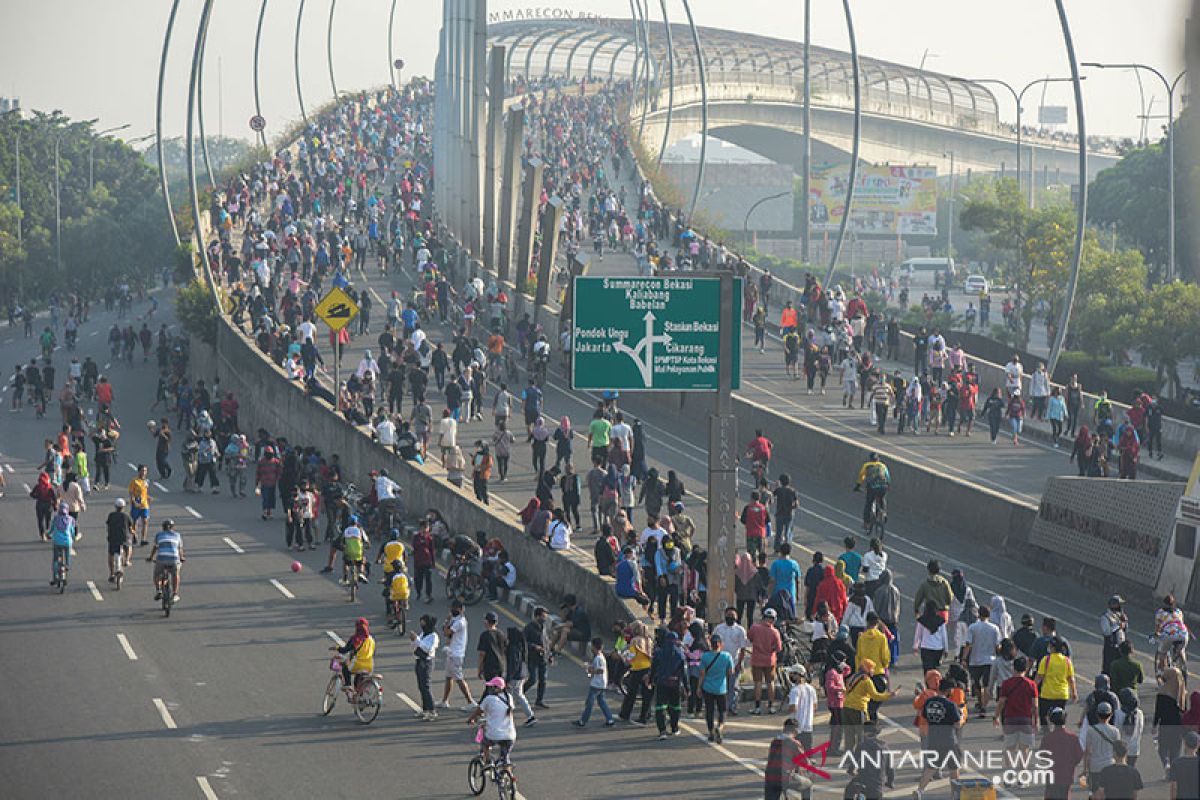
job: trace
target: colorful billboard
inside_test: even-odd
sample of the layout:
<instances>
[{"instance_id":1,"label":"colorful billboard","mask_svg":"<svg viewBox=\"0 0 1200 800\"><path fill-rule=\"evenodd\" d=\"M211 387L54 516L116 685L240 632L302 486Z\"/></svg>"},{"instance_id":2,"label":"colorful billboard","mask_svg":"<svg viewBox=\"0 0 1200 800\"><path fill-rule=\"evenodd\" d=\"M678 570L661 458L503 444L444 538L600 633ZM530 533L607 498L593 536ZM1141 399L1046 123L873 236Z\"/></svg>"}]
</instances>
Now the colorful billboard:
<instances>
[{"instance_id":1,"label":"colorful billboard","mask_svg":"<svg viewBox=\"0 0 1200 800\"><path fill-rule=\"evenodd\" d=\"M848 230L861 235L937 235L937 199L936 168L928 166L860 166ZM810 196L811 231L836 233L841 225L849 173L849 165L816 165L812 173Z\"/></svg>"}]
</instances>

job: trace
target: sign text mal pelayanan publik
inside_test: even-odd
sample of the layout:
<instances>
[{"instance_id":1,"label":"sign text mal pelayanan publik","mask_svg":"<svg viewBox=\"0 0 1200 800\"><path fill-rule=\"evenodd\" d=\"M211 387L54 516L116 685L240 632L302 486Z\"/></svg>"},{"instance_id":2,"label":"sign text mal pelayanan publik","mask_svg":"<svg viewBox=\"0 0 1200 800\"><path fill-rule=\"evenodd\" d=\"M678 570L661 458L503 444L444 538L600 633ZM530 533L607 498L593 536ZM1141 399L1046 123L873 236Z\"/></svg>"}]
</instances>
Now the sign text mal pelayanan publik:
<instances>
[{"instance_id":1,"label":"sign text mal pelayanan publik","mask_svg":"<svg viewBox=\"0 0 1200 800\"><path fill-rule=\"evenodd\" d=\"M717 391L720 336L720 282L719 278L658 277L578 277L574 289L572 384L577 389L648 391ZM740 323L724 334L733 337L732 388L739 388L740 366ZM741 280L734 280L734 319L739 319L741 300Z\"/></svg>"}]
</instances>

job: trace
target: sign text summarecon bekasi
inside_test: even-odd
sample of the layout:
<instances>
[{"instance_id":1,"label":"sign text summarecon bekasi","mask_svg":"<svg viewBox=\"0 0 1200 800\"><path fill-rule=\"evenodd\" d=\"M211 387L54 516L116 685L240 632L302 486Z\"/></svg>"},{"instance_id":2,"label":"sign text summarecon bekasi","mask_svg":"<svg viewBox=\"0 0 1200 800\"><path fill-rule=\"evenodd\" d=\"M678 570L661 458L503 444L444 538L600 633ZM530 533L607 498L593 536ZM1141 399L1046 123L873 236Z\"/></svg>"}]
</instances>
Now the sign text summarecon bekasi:
<instances>
[{"instance_id":1,"label":"sign text summarecon bekasi","mask_svg":"<svg viewBox=\"0 0 1200 800\"><path fill-rule=\"evenodd\" d=\"M573 388L665 391L717 391L720 336L720 278L680 277L578 277L574 286L572 384ZM735 324L724 334L733 337L732 388L739 388L740 360L740 325ZM741 300L741 281L735 280L732 300L735 319L739 319Z\"/></svg>"}]
</instances>

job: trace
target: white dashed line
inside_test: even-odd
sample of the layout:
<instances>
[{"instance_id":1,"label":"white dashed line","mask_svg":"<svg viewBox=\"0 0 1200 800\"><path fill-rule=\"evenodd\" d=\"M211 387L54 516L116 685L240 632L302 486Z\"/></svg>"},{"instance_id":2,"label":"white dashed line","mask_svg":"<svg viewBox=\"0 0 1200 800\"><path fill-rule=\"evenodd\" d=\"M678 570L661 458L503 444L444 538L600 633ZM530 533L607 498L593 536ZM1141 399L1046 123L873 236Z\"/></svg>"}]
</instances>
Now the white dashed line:
<instances>
[{"instance_id":1,"label":"white dashed line","mask_svg":"<svg viewBox=\"0 0 1200 800\"><path fill-rule=\"evenodd\" d=\"M27 494L28 493L32 491L32 490L28 483L23 483L22 485Z\"/></svg>"},{"instance_id":2,"label":"white dashed line","mask_svg":"<svg viewBox=\"0 0 1200 800\"><path fill-rule=\"evenodd\" d=\"M168 729L176 729L177 726L168 708L162 699L157 697L152 700L160 715L164 723Z\"/></svg>"},{"instance_id":3,"label":"white dashed line","mask_svg":"<svg viewBox=\"0 0 1200 800\"><path fill-rule=\"evenodd\" d=\"M86 583L89 590L96 601L103 602L104 599L97 587L94 581L88 580Z\"/></svg>"},{"instance_id":4,"label":"white dashed line","mask_svg":"<svg viewBox=\"0 0 1200 800\"><path fill-rule=\"evenodd\" d=\"M196 780L206 800L220 800L209 783L209 782L206 776L197 776Z\"/></svg>"},{"instance_id":5,"label":"white dashed line","mask_svg":"<svg viewBox=\"0 0 1200 800\"><path fill-rule=\"evenodd\" d=\"M15 471L11 464L5 464L5 469L10 473L16 472Z\"/></svg>"},{"instance_id":6,"label":"white dashed line","mask_svg":"<svg viewBox=\"0 0 1200 800\"><path fill-rule=\"evenodd\" d=\"M272 578L269 581L279 592L289 599L294 599L295 595L277 580Z\"/></svg>"},{"instance_id":7,"label":"white dashed line","mask_svg":"<svg viewBox=\"0 0 1200 800\"><path fill-rule=\"evenodd\" d=\"M184 508L187 511L194 517L198 519L202 518L202 515L192 507L189 505L185 505Z\"/></svg>"},{"instance_id":8,"label":"white dashed line","mask_svg":"<svg viewBox=\"0 0 1200 800\"><path fill-rule=\"evenodd\" d=\"M153 483L156 488L165 493L169 493L168 489L158 481L154 481Z\"/></svg>"},{"instance_id":9,"label":"white dashed line","mask_svg":"<svg viewBox=\"0 0 1200 800\"><path fill-rule=\"evenodd\" d=\"M415 712L423 712L421 706L414 701L407 695L401 692L396 692L396 696L411 709Z\"/></svg>"},{"instance_id":10,"label":"white dashed line","mask_svg":"<svg viewBox=\"0 0 1200 800\"><path fill-rule=\"evenodd\" d=\"M93 331L88 335L91 337L97 336L99 332L100 331Z\"/></svg>"},{"instance_id":11,"label":"white dashed line","mask_svg":"<svg viewBox=\"0 0 1200 800\"><path fill-rule=\"evenodd\" d=\"M116 636L129 660L134 661L138 660L138 657L129 642L124 633L118 633Z\"/></svg>"},{"instance_id":12,"label":"white dashed line","mask_svg":"<svg viewBox=\"0 0 1200 800\"><path fill-rule=\"evenodd\" d=\"M238 554L242 554L245 552L244 549L235 542L229 537L223 537L223 541L232 549Z\"/></svg>"},{"instance_id":13,"label":"white dashed line","mask_svg":"<svg viewBox=\"0 0 1200 800\"><path fill-rule=\"evenodd\" d=\"M104 369L107 370L111 367L111 362L109 362L104 365Z\"/></svg>"},{"instance_id":14,"label":"white dashed line","mask_svg":"<svg viewBox=\"0 0 1200 800\"><path fill-rule=\"evenodd\" d=\"M127 462L127 466L132 470L137 471L137 467L134 463L130 462Z\"/></svg>"},{"instance_id":15,"label":"white dashed line","mask_svg":"<svg viewBox=\"0 0 1200 800\"><path fill-rule=\"evenodd\" d=\"M327 636L339 646L344 645L344 640L335 633L327 630L325 633Z\"/></svg>"}]
</instances>

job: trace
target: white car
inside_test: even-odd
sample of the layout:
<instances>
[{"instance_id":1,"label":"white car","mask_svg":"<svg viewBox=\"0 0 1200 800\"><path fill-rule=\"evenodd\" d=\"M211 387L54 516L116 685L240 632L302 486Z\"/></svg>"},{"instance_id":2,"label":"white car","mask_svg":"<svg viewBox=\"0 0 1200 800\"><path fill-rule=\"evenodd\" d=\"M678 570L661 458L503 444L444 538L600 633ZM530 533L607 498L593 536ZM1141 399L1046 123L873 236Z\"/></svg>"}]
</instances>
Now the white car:
<instances>
[{"instance_id":1,"label":"white car","mask_svg":"<svg viewBox=\"0 0 1200 800\"><path fill-rule=\"evenodd\" d=\"M985 276L974 274L967 277L964 283L964 293L970 295L977 295L989 292L989 283Z\"/></svg>"}]
</instances>

